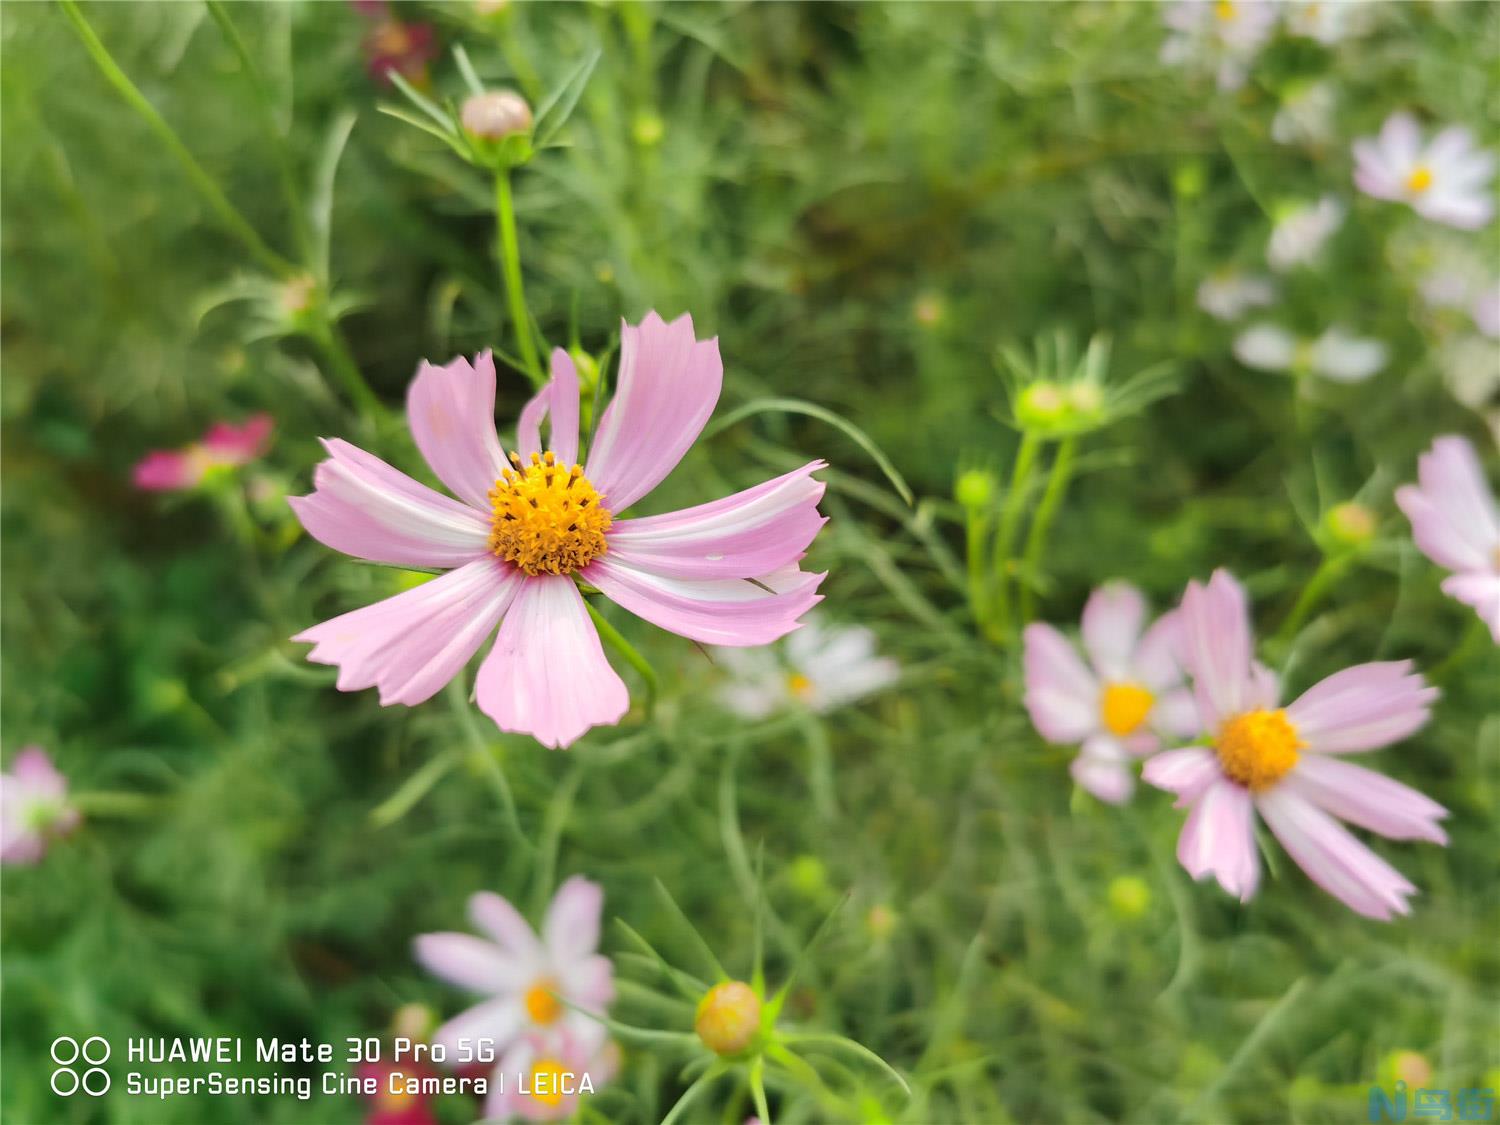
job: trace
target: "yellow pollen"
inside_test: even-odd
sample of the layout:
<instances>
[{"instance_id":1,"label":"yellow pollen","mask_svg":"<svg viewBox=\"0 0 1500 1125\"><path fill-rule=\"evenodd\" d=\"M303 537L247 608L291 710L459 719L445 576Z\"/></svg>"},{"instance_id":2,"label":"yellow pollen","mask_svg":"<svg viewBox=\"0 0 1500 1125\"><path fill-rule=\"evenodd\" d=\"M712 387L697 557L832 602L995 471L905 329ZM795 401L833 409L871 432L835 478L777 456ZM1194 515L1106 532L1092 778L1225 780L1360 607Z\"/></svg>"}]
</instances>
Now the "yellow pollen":
<instances>
[{"instance_id":1,"label":"yellow pollen","mask_svg":"<svg viewBox=\"0 0 1500 1125\"><path fill-rule=\"evenodd\" d=\"M526 992L524 998L524 1006L532 1022L539 1025L548 1025L553 1023L562 1015L563 1007L555 994L558 987L557 982L549 978L544 978L534 983Z\"/></svg>"},{"instance_id":2,"label":"yellow pollen","mask_svg":"<svg viewBox=\"0 0 1500 1125\"><path fill-rule=\"evenodd\" d=\"M787 688L794 697L805 700L811 695L814 686L812 681L807 676L800 673L794 672L787 676Z\"/></svg>"},{"instance_id":3,"label":"yellow pollen","mask_svg":"<svg viewBox=\"0 0 1500 1125\"><path fill-rule=\"evenodd\" d=\"M568 466L557 461L554 452L532 453L530 463L525 465L517 454L510 455L514 469L506 469L488 495L494 509L488 546L492 553L532 576L544 574L563 575L578 571L608 550L605 535L612 523L613 515L602 503L603 498L576 465Z\"/></svg>"},{"instance_id":4,"label":"yellow pollen","mask_svg":"<svg viewBox=\"0 0 1500 1125\"><path fill-rule=\"evenodd\" d=\"M404 1087L393 1089L389 1086L389 1079L376 1100L381 1109L392 1112L405 1108L415 1097Z\"/></svg>"},{"instance_id":5,"label":"yellow pollen","mask_svg":"<svg viewBox=\"0 0 1500 1125\"><path fill-rule=\"evenodd\" d=\"M1154 703L1154 696L1150 691L1138 684L1130 682L1108 683L1103 693L1100 707L1102 720L1111 733L1122 737L1134 733L1144 722Z\"/></svg>"},{"instance_id":6,"label":"yellow pollen","mask_svg":"<svg viewBox=\"0 0 1500 1125\"><path fill-rule=\"evenodd\" d=\"M564 1096L564 1078L571 1073L565 1069L559 1060L552 1058L542 1058L533 1063L530 1075L530 1095L536 1100L548 1106L557 1106Z\"/></svg>"},{"instance_id":7,"label":"yellow pollen","mask_svg":"<svg viewBox=\"0 0 1500 1125\"><path fill-rule=\"evenodd\" d=\"M1430 189L1434 181L1433 173L1428 167L1419 165L1407 176L1406 187L1409 192L1420 195Z\"/></svg>"},{"instance_id":8,"label":"yellow pollen","mask_svg":"<svg viewBox=\"0 0 1500 1125\"><path fill-rule=\"evenodd\" d=\"M1218 19L1225 22L1234 20L1237 15L1234 4L1227 0L1219 0L1215 5L1215 13Z\"/></svg>"},{"instance_id":9,"label":"yellow pollen","mask_svg":"<svg viewBox=\"0 0 1500 1125\"><path fill-rule=\"evenodd\" d=\"M1257 710L1235 716L1222 724L1215 742L1215 748L1224 774L1241 785L1257 793L1270 788L1291 770L1299 759L1299 750L1305 746L1283 709Z\"/></svg>"}]
</instances>

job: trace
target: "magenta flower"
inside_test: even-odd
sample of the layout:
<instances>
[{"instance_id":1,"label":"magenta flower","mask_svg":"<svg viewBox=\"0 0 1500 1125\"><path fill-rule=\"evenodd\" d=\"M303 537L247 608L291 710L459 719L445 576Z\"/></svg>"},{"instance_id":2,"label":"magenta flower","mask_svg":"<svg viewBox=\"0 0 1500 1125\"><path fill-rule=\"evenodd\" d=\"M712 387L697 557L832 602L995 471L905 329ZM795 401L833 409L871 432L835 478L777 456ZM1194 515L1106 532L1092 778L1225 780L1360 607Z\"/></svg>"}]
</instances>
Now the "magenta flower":
<instances>
[{"instance_id":1,"label":"magenta flower","mask_svg":"<svg viewBox=\"0 0 1500 1125\"><path fill-rule=\"evenodd\" d=\"M429 65L439 52L432 26L425 23L407 23L400 20L382 0L354 0L352 5L359 14L372 22L361 42L368 72L373 79L389 86L392 72L418 86L425 86L429 79Z\"/></svg>"},{"instance_id":2,"label":"magenta flower","mask_svg":"<svg viewBox=\"0 0 1500 1125\"><path fill-rule=\"evenodd\" d=\"M1224 889L1245 902L1256 892L1260 873L1253 822L1257 811L1288 853L1315 883L1362 915L1382 920L1410 911L1406 899L1416 888L1339 823L1340 819L1393 839L1424 839L1444 845L1447 837L1437 823L1448 811L1412 788L1340 759L1339 755L1373 750L1404 739L1425 724L1436 693L1405 661L1361 664L1326 677L1284 709L1278 706L1279 686L1274 675L1255 662L1246 593L1228 573L1220 569L1206 586L1190 582L1180 609L1183 657L1192 676L1203 729L1212 733L1212 745L1166 751L1148 760L1142 772L1145 781L1178 795L1177 806L1191 809L1179 839L1177 858L1196 880L1212 873Z\"/></svg>"},{"instance_id":3,"label":"magenta flower","mask_svg":"<svg viewBox=\"0 0 1500 1125\"><path fill-rule=\"evenodd\" d=\"M67 781L40 747L33 745L22 748L12 763L10 773L0 773L0 864L32 865L42 858L50 842L73 831L81 821L81 814L67 799Z\"/></svg>"},{"instance_id":4,"label":"magenta flower","mask_svg":"<svg viewBox=\"0 0 1500 1125\"><path fill-rule=\"evenodd\" d=\"M528 1035L549 1036L564 1032L591 1052L605 1040L605 1027L598 1019L614 996L611 962L597 952L604 897L600 886L576 875L559 887L548 910L540 938L506 899L490 892L478 892L469 899L469 914L475 926L486 933L490 941L461 933L431 933L415 938L415 958L429 971L447 981L490 997L436 1029L431 1039L454 1056L460 1039L490 1038L499 1052Z\"/></svg>"},{"instance_id":5,"label":"magenta flower","mask_svg":"<svg viewBox=\"0 0 1500 1125\"><path fill-rule=\"evenodd\" d=\"M1474 447L1462 437L1451 435L1437 438L1430 450L1418 459L1419 485L1406 485L1396 490L1395 499L1410 521L1416 544L1429 559L1454 573L1442 582L1443 592L1476 610L1500 645L1500 508L1487 484Z\"/></svg>"},{"instance_id":6,"label":"magenta flower","mask_svg":"<svg viewBox=\"0 0 1500 1125\"><path fill-rule=\"evenodd\" d=\"M638 326L623 326L618 391L601 417L585 462L579 463L579 384L572 361L561 348L552 355L552 380L521 410L515 452L507 465L494 426L495 370L489 354L436 367L424 362L408 393L408 420L417 445L435 474L461 499L444 497L345 441L325 441L331 457L316 468L314 493L290 501L308 532L324 544L359 558L396 565L449 569L449 573L395 597L313 627L292 639L315 644L308 660L340 666L339 690L379 687L381 705L421 703L458 674L498 623L499 637L477 673L477 705L503 730L530 734L548 747L568 746L592 726L617 722L629 705L625 685L607 661L577 585L581 580L640 618L705 645L748 646L770 643L798 627L798 618L816 603L823 574L803 572L797 565L824 522L816 507L825 486L811 477L821 460L729 497L674 513L624 520L615 518L665 479L701 432L718 399L723 374L716 340L697 341L687 315L667 325L653 312ZM549 444L540 442L542 418L550 417Z\"/></svg>"},{"instance_id":7,"label":"magenta flower","mask_svg":"<svg viewBox=\"0 0 1500 1125\"><path fill-rule=\"evenodd\" d=\"M1090 662L1086 666L1063 635L1049 624L1032 624L1024 633L1025 703L1037 731L1050 742L1082 745L1070 768L1075 781L1103 801L1119 804L1128 798L1135 784L1129 763L1132 755L1151 754L1160 748L1162 734L1186 738L1199 733L1197 713L1174 654L1177 627L1174 614L1165 614L1143 633L1148 605L1139 591L1125 582L1111 582L1093 591L1082 614L1082 638Z\"/></svg>"},{"instance_id":8,"label":"magenta flower","mask_svg":"<svg viewBox=\"0 0 1500 1125\"><path fill-rule=\"evenodd\" d=\"M239 426L224 422L215 423L200 441L178 450L151 452L134 467L133 476L135 486L146 491L177 491L195 488L214 468L239 466L259 457L268 446L274 422L268 414L257 414Z\"/></svg>"}]
</instances>

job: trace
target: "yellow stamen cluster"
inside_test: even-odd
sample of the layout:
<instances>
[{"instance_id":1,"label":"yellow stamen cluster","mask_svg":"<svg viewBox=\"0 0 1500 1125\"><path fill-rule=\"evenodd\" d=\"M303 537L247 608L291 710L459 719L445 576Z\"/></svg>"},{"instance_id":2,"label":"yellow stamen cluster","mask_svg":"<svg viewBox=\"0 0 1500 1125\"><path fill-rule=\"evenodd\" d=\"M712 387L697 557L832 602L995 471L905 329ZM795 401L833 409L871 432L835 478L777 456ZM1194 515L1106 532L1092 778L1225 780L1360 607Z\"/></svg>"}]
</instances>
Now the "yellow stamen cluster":
<instances>
[{"instance_id":1,"label":"yellow stamen cluster","mask_svg":"<svg viewBox=\"0 0 1500 1125\"><path fill-rule=\"evenodd\" d=\"M558 1059L548 1057L536 1060L532 1065L529 1086L530 1096L547 1106L556 1106L561 1102L564 1095L565 1080L571 1075Z\"/></svg>"},{"instance_id":2,"label":"yellow stamen cluster","mask_svg":"<svg viewBox=\"0 0 1500 1125\"><path fill-rule=\"evenodd\" d=\"M810 678L799 672L792 672L786 677L787 689L794 697L803 700L808 699L813 692L814 684Z\"/></svg>"},{"instance_id":3,"label":"yellow stamen cluster","mask_svg":"<svg viewBox=\"0 0 1500 1125\"><path fill-rule=\"evenodd\" d=\"M529 575L574 573L607 551L605 535L614 518L602 502L602 498L577 465L568 466L558 462L554 453L532 454L529 465L512 453L513 469L506 469L488 495L494 509L488 549Z\"/></svg>"},{"instance_id":4,"label":"yellow stamen cluster","mask_svg":"<svg viewBox=\"0 0 1500 1125\"><path fill-rule=\"evenodd\" d=\"M1222 724L1215 742L1215 749L1224 773L1240 785L1257 792L1270 788L1291 770L1299 759L1299 752L1305 745L1283 709L1252 711L1235 716Z\"/></svg>"},{"instance_id":5,"label":"yellow stamen cluster","mask_svg":"<svg viewBox=\"0 0 1500 1125\"><path fill-rule=\"evenodd\" d=\"M557 982L550 978L544 978L535 982L526 992L523 999L525 1009L532 1022L539 1025L548 1025L553 1023L562 1015L563 1007L556 994L558 987Z\"/></svg>"},{"instance_id":6,"label":"yellow stamen cluster","mask_svg":"<svg viewBox=\"0 0 1500 1125\"><path fill-rule=\"evenodd\" d=\"M1234 20L1238 14L1233 3L1228 0L1219 0L1215 5L1215 14L1220 21L1228 22Z\"/></svg>"},{"instance_id":7,"label":"yellow stamen cluster","mask_svg":"<svg viewBox=\"0 0 1500 1125\"><path fill-rule=\"evenodd\" d=\"M1141 685L1131 682L1115 682L1107 685L1102 694L1100 708L1102 721L1108 730L1116 736L1124 737L1134 733L1145 721L1155 701L1152 693Z\"/></svg>"},{"instance_id":8,"label":"yellow stamen cluster","mask_svg":"<svg viewBox=\"0 0 1500 1125\"><path fill-rule=\"evenodd\" d=\"M1430 189L1434 181L1434 177L1432 171L1424 165L1419 165L1407 176L1406 187L1409 192L1420 195Z\"/></svg>"}]
</instances>

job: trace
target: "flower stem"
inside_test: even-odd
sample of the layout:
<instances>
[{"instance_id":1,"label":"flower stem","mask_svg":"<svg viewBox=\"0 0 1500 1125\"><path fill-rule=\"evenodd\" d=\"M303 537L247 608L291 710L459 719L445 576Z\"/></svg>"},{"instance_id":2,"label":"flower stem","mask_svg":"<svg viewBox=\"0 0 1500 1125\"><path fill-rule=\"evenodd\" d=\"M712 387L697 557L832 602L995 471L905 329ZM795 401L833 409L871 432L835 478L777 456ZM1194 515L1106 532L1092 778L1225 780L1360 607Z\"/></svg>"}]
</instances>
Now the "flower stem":
<instances>
[{"instance_id":1,"label":"flower stem","mask_svg":"<svg viewBox=\"0 0 1500 1125\"><path fill-rule=\"evenodd\" d=\"M1012 478L1003 501L994 550L995 589L994 610L988 631L992 640L1002 642L1009 637L1011 625L1008 583L1011 551L1024 507L1024 499L1031 472L1043 440L1029 430L1023 436L1012 472Z\"/></svg>"},{"instance_id":2,"label":"flower stem","mask_svg":"<svg viewBox=\"0 0 1500 1125\"><path fill-rule=\"evenodd\" d=\"M990 518L987 512L977 509L969 509L966 514L966 556L968 595L975 620L982 625L987 620L989 576L986 564L986 552L990 531Z\"/></svg>"},{"instance_id":3,"label":"flower stem","mask_svg":"<svg viewBox=\"0 0 1500 1125\"><path fill-rule=\"evenodd\" d=\"M1322 599L1330 587L1342 573L1351 558L1347 555L1325 557L1301 592L1293 608L1273 639L1273 644L1285 647L1289 644L1312 611Z\"/></svg>"},{"instance_id":4,"label":"flower stem","mask_svg":"<svg viewBox=\"0 0 1500 1125\"><path fill-rule=\"evenodd\" d=\"M309 334L325 355L329 368L360 412L373 421L383 417L385 406L367 383L336 324L320 308L316 314L317 318L309 329Z\"/></svg>"},{"instance_id":5,"label":"flower stem","mask_svg":"<svg viewBox=\"0 0 1500 1125\"><path fill-rule=\"evenodd\" d=\"M502 169L496 173L496 206L499 240L498 249L503 280L521 359L528 377L537 388L541 387L546 381L531 331L531 324L524 293L509 169Z\"/></svg>"},{"instance_id":6,"label":"flower stem","mask_svg":"<svg viewBox=\"0 0 1500 1125\"><path fill-rule=\"evenodd\" d=\"M1023 573L1027 580L1021 586L1021 617L1023 624L1031 621L1034 615L1035 581L1040 569L1050 527L1061 505L1071 478L1076 447L1076 438L1068 437L1061 442L1051 468L1048 482L1030 527L1023 557Z\"/></svg>"},{"instance_id":7,"label":"flower stem","mask_svg":"<svg viewBox=\"0 0 1500 1125\"><path fill-rule=\"evenodd\" d=\"M117 64L73 0L60 0L60 4L86 49L106 79L127 104L135 110L182 166L195 187L229 233L235 236L261 265L279 276L287 276L296 272L295 265L270 248L228 199L215 181L203 168L170 126Z\"/></svg>"},{"instance_id":8,"label":"flower stem","mask_svg":"<svg viewBox=\"0 0 1500 1125\"><path fill-rule=\"evenodd\" d=\"M641 676L646 686L645 714L648 719L654 711L659 685L657 674L651 664L599 612L592 604L585 599L585 606L603 641L622 656Z\"/></svg>"}]
</instances>

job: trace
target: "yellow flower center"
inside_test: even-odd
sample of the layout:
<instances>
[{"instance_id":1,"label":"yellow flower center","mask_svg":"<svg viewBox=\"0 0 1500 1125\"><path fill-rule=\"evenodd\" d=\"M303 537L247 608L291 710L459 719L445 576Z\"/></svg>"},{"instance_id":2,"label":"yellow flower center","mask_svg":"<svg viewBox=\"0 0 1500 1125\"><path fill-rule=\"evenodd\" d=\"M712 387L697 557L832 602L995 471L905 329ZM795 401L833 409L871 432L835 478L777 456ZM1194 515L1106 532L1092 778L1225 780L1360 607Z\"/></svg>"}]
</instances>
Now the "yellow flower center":
<instances>
[{"instance_id":1,"label":"yellow flower center","mask_svg":"<svg viewBox=\"0 0 1500 1125\"><path fill-rule=\"evenodd\" d=\"M548 1025L554 1023L562 1014L563 1006L556 994L558 987L557 982L550 978L542 978L533 984L524 995L524 1005L528 1015L532 1022L539 1025Z\"/></svg>"},{"instance_id":2,"label":"yellow flower center","mask_svg":"<svg viewBox=\"0 0 1500 1125\"><path fill-rule=\"evenodd\" d=\"M389 56L403 55L410 49L411 41L405 27L399 21L387 20L376 28L371 39L374 50L379 54Z\"/></svg>"},{"instance_id":3,"label":"yellow flower center","mask_svg":"<svg viewBox=\"0 0 1500 1125\"><path fill-rule=\"evenodd\" d=\"M812 680L804 674L797 672L788 674L786 682L788 690L794 697L804 700L810 696L814 687Z\"/></svg>"},{"instance_id":4,"label":"yellow flower center","mask_svg":"<svg viewBox=\"0 0 1500 1125\"><path fill-rule=\"evenodd\" d=\"M1219 0L1215 5L1215 13L1218 19L1226 22L1231 21L1236 18L1237 14L1234 4L1228 0Z\"/></svg>"},{"instance_id":5,"label":"yellow flower center","mask_svg":"<svg viewBox=\"0 0 1500 1125\"><path fill-rule=\"evenodd\" d=\"M571 574L607 551L605 535L614 517L603 505L601 496L576 464L570 467L559 463L551 451L544 455L533 453L529 464L523 464L518 455L512 454L513 469L506 469L488 495L494 508L488 548L497 556L508 561L530 576Z\"/></svg>"},{"instance_id":6,"label":"yellow flower center","mask_svg":"<svg viewBox=\"0 0 1500 1125\"><path fill-rule=\"evenodd\" d=\"M1420 195L1430 189L1434 181L1433 173L1428 167L1419 165L1407 176L1406 187L1409 192Z\"/></svg>"},{"instance_id":7,"label":"yellow flower center","mask_svg":"<svg viewBox=\"0 0 1500 1125\"><path fill-rule=\"evenodd\" d=\"M1107 729L1114 734L1122 737L1134 733L1146 719L1154 703L1154 695L1147 689L1133 682L1109 683L1104 690L1100 704L1101 717Z\"/></svg>"},{"instance_id":8,"label":"yellow flower center","mask_svg":"<svg viewBox=\"0 0 1500 1125\"><path fill-rule=\"evenodd\" d=\"M378 1106L382 1111L394 1113L405 1108L414 1100L415 1096L403 1085L393 1087L388 1076L385 1087L376 1100Z\"/></svg>"},{"instance_id":9,"label":"yellow flower center","mask_svg":"<svg viewBox=\"0 0 1500 1125\"><path fill-rule=\"evenodd\" d=\"M559 1060L549 1057L540 1059L533 1063L530 1074L529 1090L532 1097L546 1106L557 1106L564 1096L564 1079L570 1072L565 1069Z\"/></svg>"},{"instance_id":10,"label":"yellow flower center","mask_svg":"<svg viewBox=\"0 0 1500 1125\"><path fill-rule=\"evenodd\" d=\"M1282 709L1252 711L1235 716L1222 724L1214 746L1224 773L1240 785L1257 792L1270 788L1293 768L1299 759L1299 752L1305 745Z\"/></svg>"}]
</instances>

